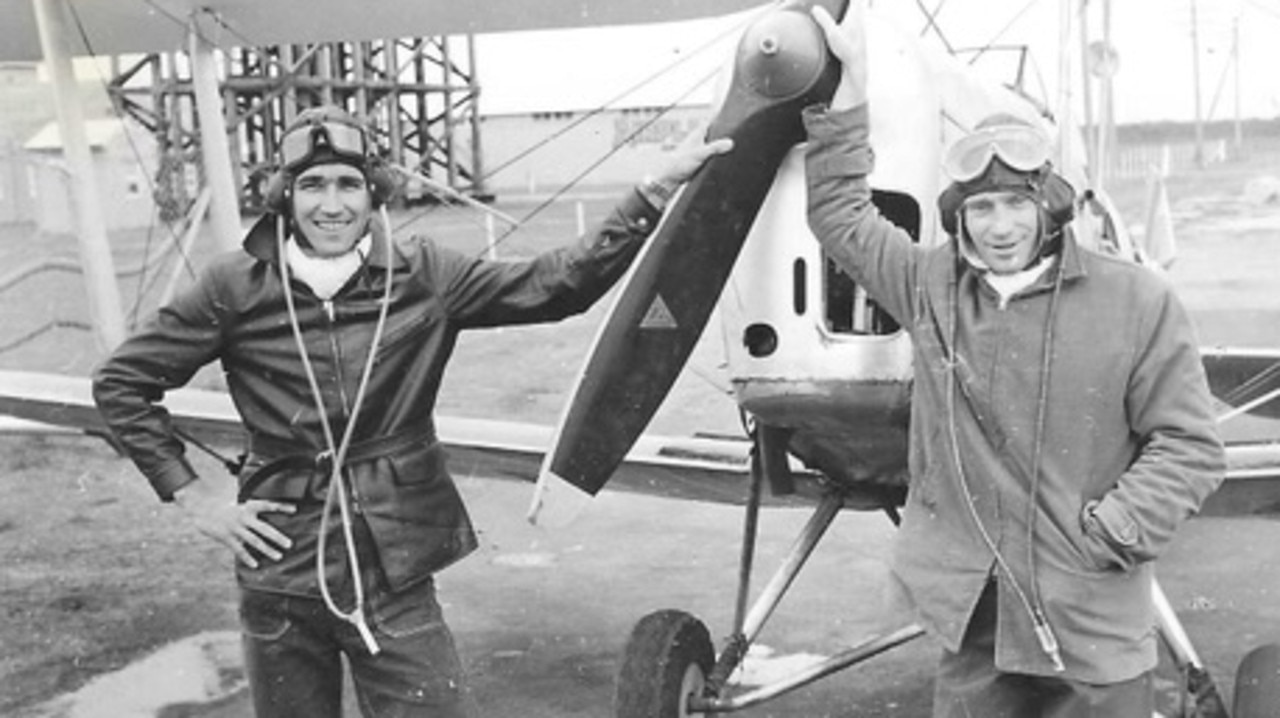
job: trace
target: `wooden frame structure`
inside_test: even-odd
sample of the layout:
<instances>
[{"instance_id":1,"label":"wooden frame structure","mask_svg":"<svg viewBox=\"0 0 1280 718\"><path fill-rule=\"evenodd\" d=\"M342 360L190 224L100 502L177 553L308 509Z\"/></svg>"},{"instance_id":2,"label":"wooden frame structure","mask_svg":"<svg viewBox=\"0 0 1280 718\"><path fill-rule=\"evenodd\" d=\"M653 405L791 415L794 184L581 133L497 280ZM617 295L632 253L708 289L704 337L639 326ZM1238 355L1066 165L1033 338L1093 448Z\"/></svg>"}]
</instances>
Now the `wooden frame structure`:
<instances>
[{"instance_id":1,"label":"wooden frame structure","mask_svg":"<svg viewBox=\"0 0 1280 718\"><path fill-rule=\"evenodd\" d=\"M281 132L301 110L320 104L336 104L370 124L391 162L412 168L466 195L485 197L478 105L480 93L473 36L467 35L235 48L217 51L218 75L234 181L241 210L261 208L263 179L268 176ZM191 60L199 53L148 53L128 66L115 69L108 91L115 106L154 132L164 161L157 179L163 211L180 215L195 197L187 174L201 165L201 125L196 98L196 68Z\"/></svg>"}]
</instances>

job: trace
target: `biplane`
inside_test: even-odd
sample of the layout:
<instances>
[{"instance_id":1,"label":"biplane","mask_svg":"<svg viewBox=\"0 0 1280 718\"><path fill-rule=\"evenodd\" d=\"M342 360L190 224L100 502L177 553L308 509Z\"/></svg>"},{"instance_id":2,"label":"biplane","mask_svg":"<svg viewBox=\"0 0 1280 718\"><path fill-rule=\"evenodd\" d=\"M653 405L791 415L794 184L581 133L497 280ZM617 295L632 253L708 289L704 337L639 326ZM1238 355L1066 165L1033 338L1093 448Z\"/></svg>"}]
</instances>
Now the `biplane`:
<instances>
[{"instance_id":1,"label":"biplane","mask_svg":"<svg viewBox=\"0 0 1280 718\"><path fill-rule=\"evenodd\" d=\"M681 191L630 273L603 325L557 428L441 417L437 429L455 464L484 468L476 473L537 483L530 518L552 524L604 487L742 505L745 511L734 624L723 646L713 647L705 624L681 610L662 610L640 619L628 644L618 679L616 714L622 718L706 715L745 710L922 636L920 627L910 624L857 645L771 685L738 691L729 679L840 511L881 511L895 521L906 492L906 440L912 357L908 335L824 257L805 224L800 109L834 93L840 75L804 0L768 6L741 34L707 130L708 137L732 136L738 151L714 159ZM1020 92L992 82L872 14L868 24L872 67L886 79L870 84L878 168L871 178L876 205L926 245L946 241L932 202L942 188L940 154L945 144L997 109L1052 129L1053 116ZM594 3L547 1L534 18L517 2L472 7L454 3L395 3L396 12L367 12L355 4L321 15L303 32L292 26L293 3L156 1L86 6L84 20L120 44L103 50L137 50L184 41L157 9L180 19L213 9L264 42L394 34L411 25L462 31L618 23L741 10L743 2ZM743 438L673 438L648 435L644 431L719 306L730 382L750 430ZM1171 606L1157 589L1161 634L1186 682L1190 715L1270 716L1280 693L1280 649L1264 645L1245 656L1238 678L1234 710L1229 714ZM0 414L100 435L105 430L90 399L87 379L0 371ZM1226 422L1243 415L1280 419L1280 350L1205 350L1203 359ZM1231 468L1222 488L1204 509L1209 514L1269 513L1280 509L1280 450L1270 443L1230 446ZM231 400L223 393L188 389L165 397L178 429L194 441L229 446L243 439ZM768 505L813 506L813 514L781 565L751 602L758 513ZM1096 222L1079 230L1100 248L1143 260L1100 188L1092 188ZM1084 187L1083 159L1069 152L1069 128L1058 128L1064 149L1058 165ZM840 17L845 0L816 0ZM32 33L34 17L18 12L18 27ZM33 52L16 41L7 52Z\"/></svg>"}]
</instances>

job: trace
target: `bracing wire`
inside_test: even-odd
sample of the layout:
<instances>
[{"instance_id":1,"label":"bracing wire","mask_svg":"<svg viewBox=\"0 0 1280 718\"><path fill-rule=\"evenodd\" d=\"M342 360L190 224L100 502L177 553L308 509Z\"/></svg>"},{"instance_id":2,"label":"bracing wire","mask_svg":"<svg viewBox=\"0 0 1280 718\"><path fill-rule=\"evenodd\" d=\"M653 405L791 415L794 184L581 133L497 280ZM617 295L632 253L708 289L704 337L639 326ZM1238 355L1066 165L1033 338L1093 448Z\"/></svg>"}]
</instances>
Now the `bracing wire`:
<instances>
[{"instance_id":1,"label":"bracing wire","mask_svg":"<svg viewBox=\"0 0 1280 718\"><path fill-rule=\"evenodd\" d=\"M640 90L674 71L682 65L705 53L756 19L759 13L752 13L683 56L671 62L597 106L585 112L568 124L540 140L488 172L484 177L491 178L545 147ZM624 140L567 182L557 191L520 219L519 224L511 227L496 240L494 246L505 240L546 209L584 179L601 164L627 144ZM627 142L637 136L698 89L704 86L718 74L718 70L706 75L673 101L661 107L657 113L626 138ZM401 220L396 227L397 231L416 222L433 210L428 208Z\"/></svg>"},{"instance_id":2,"label":"bracing wire","mask_svg":"<svg viewBox=\"0 0 1280 718\"><path fill-rule=\"evenodd\" d=\"M492 177L553 142L640 90L708 51L742 29L768 8L764 8L757 13L750 13L691 51L668 63L661 68L583 114L564 127L528 147L487 173L484 177ZM622 142L572 178L560 188L510 227L494 242L494 246L505 241L578 184L627 143ZM626 137L630 141L704 85L717 74L718 70L702 78L674 101L670 102L651 118ZM245 46L254 46L254 42L217 13L209 13L211 20L230 36ZM186 28L188 23L153 0L141 0L148 6L178 26ZM435 211L435 207L429 207L399 221L396 229L402 229ZM225 51L221 44L221 37L205 38L213 46Z\"/></svg>"},{"instance_id":3,"label":"bracing wire","mask_svg":"<svg viewBox=\"0 0 1280 718\"><path fill-rule=\"evenodd\" d=\"M99 56L73 0L70 0L67 5L78 34L89 55L94 61L95 74L104 90L109 92L109 84L98 69L97 61ZM132 134L126 130L124 136L136 164L140 167L149 192L154 196L156 188L154 181L143 159L141 150ZM135 322L140 313L147 283L147 266L144 260L134 299L134 305L130 311L131 322ZM184 267L192 273L192 263L180 244L178 235L172 223L161 220L169 234L169 238L178 250ZM159 207L152 214L143 249L143 257L150 256ZM113 101L112 114L124 123L125 119ZM151 7L156 7L150 0L146 0Z\"/></svg>"},{"instance_id":4,"label":"bracing wire","mask_svg":"<svg viewBox=\"0 0 1280 718\"><path fill-rule=\"evenodd\" d=\"M991 37L988 41L978 48L977 52L969 59L969 64L972 65L997 43L1011 27L1017 23L1025 13L1037 4L1039 0L1028 0L1019 11L1015 13L1005 25Z\"/></svg>"},{"instance_id":5,"label":"bracing wire","mask_svg":"<svg viewBox=\"0 0 1280 718\"><path fill-rule=\"evenodd\" d=\"M1272 387L1280 376L1280 362L1275 362L1236 386L1221 399L1232 406L1242 404L1256 394L1261 394Z\"/></svg>"},{"instance_id":6,"label":"bracing wire","mask_svg":"<svg viewBox=\"0 0 1280 718\"><path fill-rule=\"evenodd\" d=\"M484 175L492 177L571 131L624 99L672 72L685 63L703 54L743 28L768 9L767 7L755 13L749 13L743 18L690 52L678 58L584 114L556 132L540 140ZM568 182L556 192L520 219L520 224L509 227L496 242L494 246L508 238L519 229L537 216L579 183L621 147L615 147ZM713 71L673 102L664 106L658 114L626 138L629 140L644 130L717 74ZM217 25L247 47L257 44L216 13L209 12L210 17ZM186 28L187 23L152 0L141 0L177 25ZM394 229L399 230L420 220L437 208L428 207L401 220ZM219 38L206 38L211 44L225 52Z\"/></svg>"},{"instance_id":7,"label":"bracing wire","mask_svg":"<svg viewBox=\"0 0 1280 718\"><path fill-rule=\"evenodd\" d=\"M495 248L509 239L529 222L555 203L601 165L624 147L631 140L640 135L649 127L713 77L716 73L712 73L693 86L671 103L663 107L661 111L649 118L627 135L623 142L617 144L614 148L602 155L573 177L556 191L539 203L522 217L517 224L511 226L495 239L491 246ZM483 251L490 251L487 246Z\"/></svg>"},{"instance_id":8,"label":"bracing wire","mask_svg":"<svg viewBox=\"0 0 1280 718\"><path fill-rule=\"evenodd\" d=\"M689 53L671 62L592 109L586 112L579 118L488 172L486 177L491 177L501 172L616 104L672 72L685 63L690 61L714 47L731 35L738 32L758 16L752 14L702 44Z\"/></svg>"},{"instance_id":9,"label":"bracing wire","mask_svg":"<svg viewBox=\"0 0 1280 718\"><path fill-rule=\"evenodd\" d=\"M932 30L944 46L949 54L954 54L955 50L937 22L937 18L946 3L946 0L940 0L936 6L932 11L928 10L924 4L923 0L916 0L916 4L918 8L924 15L926 19L925 27L921 31L921 38Z\"/></svg>"}]
</instances>

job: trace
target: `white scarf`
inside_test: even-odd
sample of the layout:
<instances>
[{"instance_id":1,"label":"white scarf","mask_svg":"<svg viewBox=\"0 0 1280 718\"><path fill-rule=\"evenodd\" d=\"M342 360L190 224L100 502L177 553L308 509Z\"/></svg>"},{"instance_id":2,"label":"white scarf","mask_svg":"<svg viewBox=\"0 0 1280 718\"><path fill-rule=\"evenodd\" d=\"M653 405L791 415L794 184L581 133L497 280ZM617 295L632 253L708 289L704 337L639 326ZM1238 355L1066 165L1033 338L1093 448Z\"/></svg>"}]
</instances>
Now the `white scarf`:
<instances>
[{"instance_id":1,"label":"white scarf","mask_svg":"<svg viewBox=\"0 0 1280 718\"><path fill-rule=\"evenodd\" d=\"M1054 257L1041 258L1036 264L1017 272L1000 274L988 270L981 274L984 279L1000 296L1000 304L1002 308L1006 306L1011 296L1034 283L1052 265Z\"/></svg>"},{"instance_id":2,"label":"white scarf","mask_svg":"<svg viewBox=\"0 0 1280 718\"><path fill-rule=\"evenodd\" d=\"M340 255L330 256L315 256L305 253L294 238L290 237L286 243L285 250L289 268L295 277L307 284L321 300L330 300L361 267L371 248L372 242L371 234L365 234L350 250Z\"/></svg>"}]
</instances>

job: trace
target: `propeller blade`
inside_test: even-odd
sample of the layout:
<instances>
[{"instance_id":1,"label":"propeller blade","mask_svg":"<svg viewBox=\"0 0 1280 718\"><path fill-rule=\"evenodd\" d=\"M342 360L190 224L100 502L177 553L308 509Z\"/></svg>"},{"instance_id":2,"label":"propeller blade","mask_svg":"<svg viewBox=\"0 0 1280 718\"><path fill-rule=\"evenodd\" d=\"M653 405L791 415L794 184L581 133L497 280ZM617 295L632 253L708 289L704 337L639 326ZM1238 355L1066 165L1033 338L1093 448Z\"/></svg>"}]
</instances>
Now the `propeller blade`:
<instances>
[{"instance_id":1,"label":"propeller blade","mask_svg":"<svg viewBox=\"0 0 1280 718\"><path fill-rule=\"evenodd\" d=\"M598 335L543 466L530 515L534 522L553 494L566 484L593 495L606 483L662 403L697 342L719 298L749 230L771 186L778 167L791 148L805 137L800 111L807 105L830 99L840 79L839 68L809 10L815 3L794 1L769 13L745 30L736 54L732 80L724 104L708 128L708 140L731 136L735 150L709 160L678 195L660 226L646 244ZM835 18L843 16L846 0L823 1Z\"/></svg>"}]
</instances>

